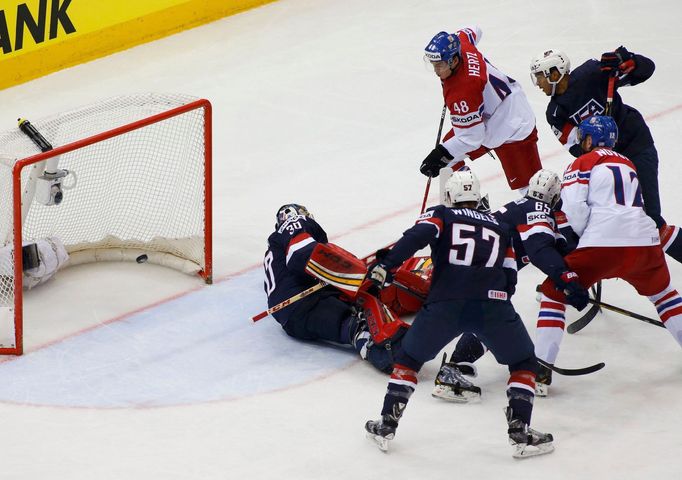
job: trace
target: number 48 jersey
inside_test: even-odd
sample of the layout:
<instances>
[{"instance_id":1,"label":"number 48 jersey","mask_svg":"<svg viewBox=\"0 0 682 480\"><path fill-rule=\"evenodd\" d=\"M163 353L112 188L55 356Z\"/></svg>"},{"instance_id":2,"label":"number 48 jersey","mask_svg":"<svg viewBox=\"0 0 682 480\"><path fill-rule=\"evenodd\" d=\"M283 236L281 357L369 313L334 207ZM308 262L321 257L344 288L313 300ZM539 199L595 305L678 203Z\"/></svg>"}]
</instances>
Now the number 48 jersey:
<instances>
[{"instance_id":1,"label":"number 48 jersey","mask_svg":"<svg viewBox=\"0 0 682 480\"><path fill-rule=\"evenodd\" d=\"M460 64L453 73L442 83L445 102L451 114L452 130L445 136L443 144L452 155L456 161L464 158L465 154L483 146L493 149L505 143L522 140L528 137L535 127L535 116L519 83L506 75L487 61L476 46L482 34L478 27L464 29L457 32L461 45Z\"/></svg>"}]
</instances>

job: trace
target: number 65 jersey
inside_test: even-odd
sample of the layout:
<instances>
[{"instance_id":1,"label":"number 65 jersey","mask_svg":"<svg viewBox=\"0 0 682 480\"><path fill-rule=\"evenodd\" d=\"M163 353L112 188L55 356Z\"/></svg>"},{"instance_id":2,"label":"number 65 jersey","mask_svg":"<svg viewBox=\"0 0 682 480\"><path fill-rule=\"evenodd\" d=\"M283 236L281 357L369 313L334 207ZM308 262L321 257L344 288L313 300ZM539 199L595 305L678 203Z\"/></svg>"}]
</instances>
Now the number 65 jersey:
<instances>
[{"instance_id":1,"label":"number 65 jersey","mask_svg":"<svg viewBox=\"0 0 682 480\"><path fill-rule=\"evenodd\" d=\"M580 236L578 247L605 247L650 246L660 244L659 235L654 222L644 211L641 191L635 167L628 158L607 148L599 148L577 158L565 171L561 190L562 209L575 233Z\"/></svg>"},{"instance_id":2,"label":"number 65 jersey","mask_svg":"<svg viewBox=\"0 0 682 480\"><path fill-rule=\"evenodd\" d=\"M490 64L476 46L482 34L478 27L461 29L457 33L461 46L460 66L442 83L444 100L449 110L452 129L444 138L443 144L453 156L455 161L462 160L466 154L482 146L493 149L505 143L524 140L529 136L535 127L535 117L520 84Z\"/></svg>"}]
</instances>

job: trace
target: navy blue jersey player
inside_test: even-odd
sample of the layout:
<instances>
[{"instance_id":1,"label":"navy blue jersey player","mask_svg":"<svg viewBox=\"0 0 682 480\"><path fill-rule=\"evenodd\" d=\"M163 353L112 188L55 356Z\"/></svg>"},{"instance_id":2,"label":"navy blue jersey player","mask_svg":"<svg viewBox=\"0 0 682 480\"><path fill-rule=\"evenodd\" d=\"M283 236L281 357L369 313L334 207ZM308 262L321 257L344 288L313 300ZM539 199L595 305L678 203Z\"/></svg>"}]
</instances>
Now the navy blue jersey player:
<instances>
[{"instance_id":1,"label":"navy blue jersey player","mask_svg":"<svg viewBox=\"0 0 682 480\"><path fill-rule=\"evenodd\" d=\"M493 214L497 220L512 226L512 236L519 270L530 263L534 265L563 288L573 289L570 299L576 307L584 308L588 295L587 290L575 281L568 281L572 277L563 257L576 248L578 238L568 224L564 215L557 207L560 202L561 180L557 174L547 169L542 169L534 174L530 181L526 196L505 205ZM435 380L435 385L432 395L437 398L459 403L464 403L480 398L481 390L466 377L476 377L476 369L473 363L485 353L486 349L476 336L470 333L464 333L457 344L449 362L444 361ZM536 394L546 395L547 387L551 382L551 370L541 365L536 380Z\"/></svg>"},{"instance_id":2,"label":"navy blue jersey player","mask_svg":"<svg viewBox=\"0 0 682 480\"><path fill-rule=\"evenodd\" d=\"M614 148L615 151L628 157L635 165L642 190L645 211L655 222L660 231L662 244L666 253L682 263L682 239L678 227L667 225L661 214L658 181L658 154L650 131L641 113L623 102L617 88L627 86L633 86L643 82L652 76L656 65L652 60L642 55L633 53L621 46L614 51L604 53L600 60L590 59L571 71L569 59L565 53L557 50L547 50L533 60L531 64L531 78L538 87L551 98L546 110L546 118L556 136L575 158L584 153L577 138L578 125L585 119L597 115L608 115L614 118L618 129L618 140ZM615 89L610 110L606 113L608 83L611 76L615 77Z\"/></svg>"},{"instance_id":3,"label":"navy blue jersey player","mask_svg":"<svg viewBox=\"0 0 682 480\"><path fill-rule=\"evenodd\" d=\"M287 334L295 338L305 340L316 340L351 346L365 359L380 370L390 372L392 365L391 351L384 345L374 344L361 308L356 308L351 301L341 297L340 291L328 286L272 314ZM318 243L327 244L328 240L326 233L304 206L293 204L283 206L278 210L275 231L268 237L268 249L265 254L264 261L265 278L264 286L268 299L268 306L271 307L317 284L319 280L306 273L306 266L315 248ZM394 344L400 343L392 338Z\"/></svg>"},{"instance_id":4,"label":"navy blue jersey player","mask_svg":"<svg viewBox=\"0 0 682 480\"><path fill-rule=\"evenodd\" d=\"M417 374L424 364L435 357L445 345L464 332L474 332L489 348L499 363L509 366L510 376L507 391L509 404L506 410L509 438L515 449L514 456L525 457L549 452L553 449L552 436L529 428L532 412L537 362L532 341L509 299L514 290L516 281L516 266L509 227L492 216L476 210L481 198L479 182L472 171L454 172L445 187L445 204L428 209L380 262L369 271L368 278L382 287L390 270L429 244L434 267L429 294L394 357L395 361L379 420L366 422L365 430L383 451L388 448L388 441L393 439L400 419L417 382Z\"/></svg>"}]
</instances>

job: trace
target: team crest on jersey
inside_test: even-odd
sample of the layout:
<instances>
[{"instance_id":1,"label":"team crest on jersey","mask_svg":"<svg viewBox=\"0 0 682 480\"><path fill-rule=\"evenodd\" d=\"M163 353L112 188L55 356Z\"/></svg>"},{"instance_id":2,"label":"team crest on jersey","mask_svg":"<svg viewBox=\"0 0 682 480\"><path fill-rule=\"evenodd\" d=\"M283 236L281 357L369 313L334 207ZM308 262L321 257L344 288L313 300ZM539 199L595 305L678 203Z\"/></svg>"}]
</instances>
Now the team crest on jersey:
<instances>
[{"instance_id":1,"label":"team crest on jersey","mask_svg":"<svg viewBox=\"0 0 682 480\"><path fill-rule=\"evenodd\" d=\"M590 117L598 115L602 115L605 110L603 106L598 102L592 98L582 107L575 113L570 117L575 124L579 124L583 120Z\"/></svg>"}]
</instances>

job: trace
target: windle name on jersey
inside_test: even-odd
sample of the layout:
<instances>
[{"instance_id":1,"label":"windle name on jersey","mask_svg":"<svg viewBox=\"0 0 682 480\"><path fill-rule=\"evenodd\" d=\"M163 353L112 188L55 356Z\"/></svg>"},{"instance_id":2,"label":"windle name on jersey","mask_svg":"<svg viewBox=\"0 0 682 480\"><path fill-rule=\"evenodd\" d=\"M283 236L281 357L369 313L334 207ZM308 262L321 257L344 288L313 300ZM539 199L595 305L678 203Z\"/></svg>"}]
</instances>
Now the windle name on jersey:
<instances>
[{"instance_id":1,"label":"windle name on jersey","mask_svg":"<svg viewBox=\"0 0 682 480\"><path fill-rule=\"evenodd\" d=\"M496 225L500 225L497 219L490 215L478 212L474 210L468 209L453 209L453 212L458 215L462 215L481 220L487 221L492 223Z\"/></svg>"}]
</instances>

